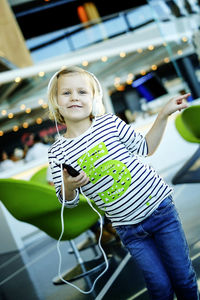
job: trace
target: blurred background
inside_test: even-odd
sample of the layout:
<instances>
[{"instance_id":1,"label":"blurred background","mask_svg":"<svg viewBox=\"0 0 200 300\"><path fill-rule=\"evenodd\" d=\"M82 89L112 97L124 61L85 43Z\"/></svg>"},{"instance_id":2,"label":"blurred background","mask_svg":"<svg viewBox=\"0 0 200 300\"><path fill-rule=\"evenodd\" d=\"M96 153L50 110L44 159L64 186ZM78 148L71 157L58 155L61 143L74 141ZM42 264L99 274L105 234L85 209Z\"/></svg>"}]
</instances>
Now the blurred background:
<instances>
[{"instance_id":1,"label":"blurred background","mask_svg":"<svg viewBox=\"0 0 200 300\"><path fill-rule=\"evenodd\" d=\"M79 65L92 72L98 77L104 89L104 100L107 111L112 111L119 115L128 122L133 122L139 117L157 113L159 107L163 105L169 94L192 92L191 101L199 97L199 86L198 82L200 74L199 65L199 6L198 1L127 1L107 4L104 0L92 2L59 0L39 1L3 0L1 4L0 77L0 138L6 149L10 152L14 146L17 147L22 145L30 132L37 131L48 139L55 135L55 127L48 119L46 89L48 81L52 74L64 65ZM47 127L51 132L44 132ZM12 139L12 144L8 142Z\"/></svg>"},{"instance_id":2,"label":"blurred background","mask_svg":"<svg viewBox=\"0 0 200 300\"><path fill-rule=\"evenodd\" d=\"M190 92L192 96L188 98L188 106L200 106L200 0L157 0L111 1L99 0L88 2L77 0L0 0L0 144L1 151L0 178L13 178L27 181L42 168L47 168L47 149L55 141L57 133L54 122L48 119L47 86L53 73L65 66L77 65L95 74L102 86L104 95L103 100L106 112L112 112L144 134L149 129L163 105L173 96ZM27 283L27 292L34 291L32 298L20 293L12 280L21 280L19 275L11 280L4 268L11 268L13 274L21 269L10 262L14 255L22 257L27 245L32 247L36 241L40 241L36 252L30 252L19 265L23 266L41 255L41 246L54 245L55 241L46 236L36 227L15 220L0 202L2 244L0 248L0 260L5 275L0 276L0 299L95 299L149 299L142 280L129 290L124 289L125 283L121 278L121 285L114 286L115 281L102 293L104 281L99 285L97 295L92 298L73 293L70 287L55 288L50 281L45 279L45 275L40 277L40 266L36 263L33 270L28 268L30 287ZM199 137L191 142L182 136L174 124L178 113L169 118L168 126L162 142L156 154L146 159L174 188L176 203L182 217L189 244L199 270L199 236L200 230L198 213L200 206L199 202L200 188ZM197 172L188 174L185 170L177 176L183 179L177 181L175 176L194 153L193 161L185 169ZM133 278L138 271L134 265L132 269L118 274L123 278L128 271ZM65 132L65 125L59 124L60 133ZM56 274L57 259L51 272ZM195 121L200 129L200 116ZM189 182L184 178L183 173L190 177ZM49 264L52 258L48 257L45 263ZM119 264L120 259L113 270L113 275ZM36 143L38 148L30 153ZM77 241L84 239L85 235L81 235ZM119 257L126 257L125 251ZM65 262L68 266L68 255ZM91 255L86 251L86 257ZM23 276L27 279L27 273Z\"/></svg>"}]
</instances>

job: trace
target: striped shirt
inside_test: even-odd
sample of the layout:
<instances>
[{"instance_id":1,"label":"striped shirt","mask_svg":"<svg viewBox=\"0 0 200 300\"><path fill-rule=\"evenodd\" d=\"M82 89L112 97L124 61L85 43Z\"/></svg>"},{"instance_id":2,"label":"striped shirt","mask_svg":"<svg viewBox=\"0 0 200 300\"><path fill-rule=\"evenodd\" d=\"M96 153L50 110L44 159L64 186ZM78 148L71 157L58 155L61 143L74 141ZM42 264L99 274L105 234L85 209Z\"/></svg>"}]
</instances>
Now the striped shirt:
<instances>
[{"instance_id":1,"label":"striped shirt","mask_svg":"<svg viewBox=\"0 0 200 300\"><path fill-rule=\"evenodd\" d=\"M89 129L81 135L75 138L66 138L62 137L55 142L49 149L49 162L58 199L62 203L61 188L61 173L60 169L54 162L55 159L61 163L68 163L78 171L83 170L91 180L82 187L84 194L95 202L98 207L103 210L114 226L133 224L141 222L151 214L167 196L171 194L173 190L156 172L151 166L146 165L139 160L139 156L147 156L148 152L148 147L145 138L140 134L135 132L132 126L127 124L115 115L109 113L95 119ZM79 202L78 192L76 198L71 201L66 201L66 207L75 207Z\"/></svg>"}]
</instances>

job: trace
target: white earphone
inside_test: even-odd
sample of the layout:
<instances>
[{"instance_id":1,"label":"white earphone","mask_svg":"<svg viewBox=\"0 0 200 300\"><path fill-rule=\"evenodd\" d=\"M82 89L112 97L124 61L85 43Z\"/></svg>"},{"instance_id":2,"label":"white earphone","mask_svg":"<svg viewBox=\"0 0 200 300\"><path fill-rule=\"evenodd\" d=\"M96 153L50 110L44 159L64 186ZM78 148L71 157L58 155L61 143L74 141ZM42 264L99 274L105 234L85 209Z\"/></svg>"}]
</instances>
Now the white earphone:
<instances>
[{"instance_id":1,"label":"white earphone","mask_svg":"<svg viewBox=\"0 0 200 300\"><path fill-rule=\"evenodd\" d=\"M92 111L92 115L95 117L99 115L102 111L102 106L103 106L102 102L103 94L102 88L100 83L94 74L88 71L86 71L94 80L95 81L98 88L99 95L94 98L93 100Z\"/></svg>"},{"instance_id":2,"label":"white earphone","mask_svg":"<svg viewBox=\"0 0 200 300\"><path fill-rule=\"evenodd\" d=\"M101 112L100 108L100 104L99 104L97 99L95 98L93 99L92 110L92 114L94 117L98 116Z\"/></svg>"}]
</instances>

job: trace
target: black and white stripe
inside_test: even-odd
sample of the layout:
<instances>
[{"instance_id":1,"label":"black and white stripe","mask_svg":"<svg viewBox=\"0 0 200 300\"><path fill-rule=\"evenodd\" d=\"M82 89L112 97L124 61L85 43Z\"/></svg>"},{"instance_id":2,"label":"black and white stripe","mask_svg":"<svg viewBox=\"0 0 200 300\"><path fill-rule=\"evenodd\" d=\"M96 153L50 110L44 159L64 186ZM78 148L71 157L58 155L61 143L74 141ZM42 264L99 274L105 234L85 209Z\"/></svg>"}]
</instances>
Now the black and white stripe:
<instances>
[{"instance_id":1,"label":"black and white stripe","mask_svg":"<svg viewBox=\"0 0 200 300\"><path fill-rule=\"evenodd\" d=\"M164 181L155 171L152 167L146 165L138 159L139 156L147 156L148 152L148 147L145 138L140 134L136 133L131 125L128 125L118 117L112 114L106 114L103 116L97 117L89 130L77 138L69 139L62 137L53 144L49 150L49 162L58 198L62 203L62 198L60 194L61 184L61 169L53 163L54 158L58 160L62 163L67 163L72 165L76 170L80 171L81 169L77 162L78 159L92 148L102 142L105 144L108 151L108 154L100 158L95 162L94 167L95 168L110 160L117 160L126 165L131 175L131 184L124 194L115 201L106 203L102 200L98 194L101 191L105 191L113 185L113 178L109 175L101 177L95 184L89 183L82 187L83 191L88 198L93 199L100 209L106 212L106 216L110 219L114 226L129 224L135 224L142 221L156 209L162 200L172 193L172 188L164 182ZM73 202L67 201L65 205L68 207L75 207L78 203L78 196Z\"/></svg>"}]
</instances>

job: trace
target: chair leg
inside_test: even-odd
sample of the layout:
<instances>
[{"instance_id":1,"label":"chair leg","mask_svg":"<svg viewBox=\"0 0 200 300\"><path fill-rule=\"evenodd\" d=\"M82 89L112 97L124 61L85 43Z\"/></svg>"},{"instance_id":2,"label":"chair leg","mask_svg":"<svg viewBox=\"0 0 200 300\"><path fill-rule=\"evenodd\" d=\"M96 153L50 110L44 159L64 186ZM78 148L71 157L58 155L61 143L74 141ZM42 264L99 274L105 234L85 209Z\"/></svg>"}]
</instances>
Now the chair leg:
<instances>
[{"instance_id":1,"label":"chair leg","mask_svg":"<svg viewBox=\"0 0 200 300\"><path fill-rule=\"evenodd\" d=\"M90 248L92 248L93 251L95 256L97 257L99 256L98 252L96 248L96 242L94 237L93 236L93 235L90 230L87 230L86 233L88 237L87 237L85 241L84 241L78 245L77 246L78 250L80 251ZM68 251L69 254L72 254L73 253L73 249L71 248L69 248Z\"/></svg>"},{"instance_id":2,"label":"chair leg","mask_svg":"<svg viewBox=\"0 0 200 300\"><path fill-rule=\"evenodd\" d=\"M200 146L195 153L192 156L183 166L175 175L172 180L172 182L175 186L175 184L190 183L199 183L200 181Z\"/></svg>"},{"instance_id":3,"label":"chair leg","mask_svg":"<svg viewBox=\"0 0 200 300\"><path fill-rule=\"evenodd\" d=\"M69 243L70 243L74 253L79 265L80 265L82 272L82 274L86 273L87 271L82 258L81 257L79 252L74 241L75 240L70 240ZM86 275L85 278L87 284L90 290L92 287L92 283L89 276ZM92 294L95 298L96 296L96 294L94 290L93 289Z\"/></svg>"},{"instance_id":4,"label":"chair leg","mask_svg":"<svg viewBox=\"0 0 200 300\"><path fill-rule=\"evenodd\" d=\"M99 257L98 250L97 252L96 246L96 242L92 242L94 243L90 245L92 246L89 247L91 247L93 251L95 256L98 257ZM94 241L96 239L94 239L92 234L90 230L89 229L86 233L88 236L88 238Z\"/></svg>"},{"instance_id":5,"label":"chair leg","mask_svg":"<svg viewBox=\"0 0 200 300\"><path fill-rule=\"evenodd\" d=\"M85 277L87 283L90 289L92 285L89 275L91 275L105 267L105 262L103 257L101 256L100 258L91 260L89 261L83 261L78 250L74 241L70 240L69 242L74 253L78 264L73 268L67 271L62 274L62 278L66 280L71 282L78 279ZM60 279L59 275L53 279L53 284L58 285L64 284L64 282ZM112 257L110 256L109 255L108 259Z\"/></svg>"}]
</instances>

